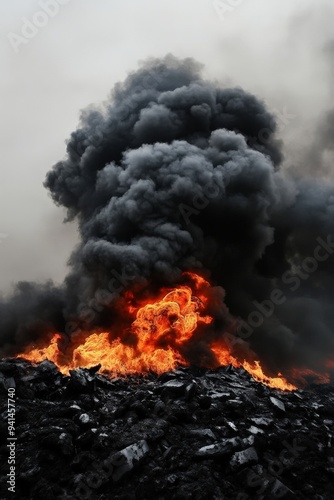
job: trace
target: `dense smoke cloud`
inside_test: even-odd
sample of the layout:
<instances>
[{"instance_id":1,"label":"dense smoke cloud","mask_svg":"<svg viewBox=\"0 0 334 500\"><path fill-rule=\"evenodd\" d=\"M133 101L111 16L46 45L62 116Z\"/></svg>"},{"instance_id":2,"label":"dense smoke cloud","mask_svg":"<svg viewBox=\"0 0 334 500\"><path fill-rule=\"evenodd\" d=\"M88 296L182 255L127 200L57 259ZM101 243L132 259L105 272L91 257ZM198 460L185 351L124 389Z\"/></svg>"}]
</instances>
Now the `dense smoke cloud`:
<instances>
[{"instance_id":1,"label":"dense smoke cloud","mask_svg":"<svg viewBox=\"0 0 334 500\"><path fill-rule=\"evenodd\" d=\"M67 208L69 219L77 219L82 240L71 256L72 270L61 289L20 284L16 296L1 303L0 331L3 345L16 342L21 345L41 330L40 324L63 330L67 321L77 317L85 304L91 304L101 290L109 290L100 314L94 314L94 324L102 324L114 298L113 282L118 278L120 286L129 284L129 280L120 279L125 269L133 285L142 280L148 286L178 284L182 271L199 270L209 274L212 284L226 289L225 300L231 314L248 322L249 315L262 309L277 288L282 302L274 307L267 305L257 328L244 324L251 347L272 371L300 363L319 368L333 346L334 317L331 308L334 292L332 281L334 261L330 248L330 236L333 232L334 188L321 182L286 177L278 168L282 159L280 144L275 138L276 122L260 100L239 88L219 88L201 78L200 65L191 59L181 60L169 56L162 60L151 60L115 87L108 102L101 108L88 109L82 115L80 128L73 132L67 146L67 158L54 166L47 176L45 184L56 203ZM316 262L317 266L297 279L294 274L319 245L319 237L327 247L327 258Z\"/></svg>"}]
</instances>

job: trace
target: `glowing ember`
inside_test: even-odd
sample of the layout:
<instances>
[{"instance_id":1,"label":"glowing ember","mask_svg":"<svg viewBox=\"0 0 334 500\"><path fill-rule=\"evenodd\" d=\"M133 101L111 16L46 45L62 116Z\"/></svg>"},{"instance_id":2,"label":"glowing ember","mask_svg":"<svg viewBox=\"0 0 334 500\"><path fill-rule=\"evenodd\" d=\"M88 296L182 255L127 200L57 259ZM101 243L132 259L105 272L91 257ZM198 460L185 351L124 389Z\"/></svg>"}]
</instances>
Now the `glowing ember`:
<instances>
[{"instance_id":1,"label":"glowing ember","mask_svg":"<svg viewBox=\"0 0 334 500\"><path fill-rule=\"evenodd\" d=\"M193 273L184 273L185 277L191 282L191 286L182 285L172 290L163 290L161 295L156 299L146 300L145 305L136 306L133 293L128 291L124 295L126 307L125 315L134 318L131 327L117 337L109 332L94 331L83 334L79 342L67 348L64 352L60 350L58 341L63 337L56 332L48 346L37 347L31 345L19 356L36 363L48 359L54 362L63 373L68 374L69 370L80 367L90 367L101 363L100 371L113 376L140 373L146 373L150 370L159 374L174 369L179 365L189 365L182 353L184 348L200 327L209 329L214 318L204 313L208 302L208 292L212 287L205 279ZM259 361L253 361L236 359L223 341L216 341L211 344L211 351L216 361L210 368L231 364L235 367L242 367L250 373L254 379L271 387L283 390L292 390L297 389L280 374L275 377L269 377L264 373ZM131 344L124 340L124 334L131 334Z\"/></svg>"},{"instance_id":2,"label":"glowing ember","mask_svg":"<svg viewBox=\"0 0 334 500\"><path fill-rule=\"evenodd\" d=\"M331 379L334 373L334 366L332 361L327 361L324 366L330 370L320 373L318 373L313 370L309 369L294 369L291 374L294 379L299 386L306 386L308 381L317 384L327 384L331 383Z\"/></svg>"}]
</instances>

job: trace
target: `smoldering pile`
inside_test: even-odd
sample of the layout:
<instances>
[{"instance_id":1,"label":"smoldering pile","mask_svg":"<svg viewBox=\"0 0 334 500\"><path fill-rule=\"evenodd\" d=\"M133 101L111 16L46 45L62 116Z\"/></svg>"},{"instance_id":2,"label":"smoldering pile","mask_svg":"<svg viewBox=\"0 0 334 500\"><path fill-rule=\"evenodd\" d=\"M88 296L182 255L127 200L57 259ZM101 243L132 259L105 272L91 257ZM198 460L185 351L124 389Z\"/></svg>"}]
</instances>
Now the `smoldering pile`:
<instances>
[{"instance_id":1,"label":"smoldering pile","mask_svg":"<svg viewBox=\"0 0 334 500\"><path fill-rule=\"evenodd\" d=\"M330 500L334 497L334 450L333 446L334 398L333 386L325 385L286 393L268 388L254 381L246 371L229 366L214 371L183 368L162 375L136 376L111 380L96 373L98 368L73 370L69 376L62 375L51 362L45 361L36 367L23 360L0 360L1 414L7 411L6 393L11 386L15 407L16 497L25 500L64 500L104 499L125 500L170 499L261 500L285 499ZM8 448L5 443L1 448L1 498L11 498L13 494L8 492ZM5 418L1 424L1 431L6 434L7 422Z\"/></svg>"}]
</instances>

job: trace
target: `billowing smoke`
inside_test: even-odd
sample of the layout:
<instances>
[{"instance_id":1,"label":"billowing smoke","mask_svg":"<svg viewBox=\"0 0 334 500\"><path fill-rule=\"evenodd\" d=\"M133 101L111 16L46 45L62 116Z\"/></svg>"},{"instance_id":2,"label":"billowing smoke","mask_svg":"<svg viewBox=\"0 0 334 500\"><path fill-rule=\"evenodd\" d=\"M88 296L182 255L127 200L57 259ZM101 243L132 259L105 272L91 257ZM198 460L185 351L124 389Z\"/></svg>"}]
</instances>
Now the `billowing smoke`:
<instances>
[{"instance_id":1,"label":"billowing smoke","mask_svg":"<svg viewBox=\"0 0 334 500\"><path fill-rule=\"evenodd\" d=\"M82 113L80 128L73 133L67 144L67 158L55 165L47 176L45 184L56 203L67 208L69 219L77 219L82 240L71 256L71 271L61 288L20 284L14 296L3 300L0 306L0 327L3 352L9 352L11 345L20 346L46 330L72 331L68 324L78 321L98 325L113 319L113 301L122 288L168 285L179 282L182 271L203 270L215 286L222 286L226 292L225 301L231 314L243 320L239 333L251 346L268 368L275 371L300 364L319 369L334 347L334 314L332 306L334 295L334 187L318 181L287 177L279 168L282 158L280 142L275 139L276 121L260 100L239 88L221 88L201 78L201 65L190 59L180 60L168 55L164 60L151 60L113 89L110 99L100 108L91 108Z\"/></svg>"}]
</instances>

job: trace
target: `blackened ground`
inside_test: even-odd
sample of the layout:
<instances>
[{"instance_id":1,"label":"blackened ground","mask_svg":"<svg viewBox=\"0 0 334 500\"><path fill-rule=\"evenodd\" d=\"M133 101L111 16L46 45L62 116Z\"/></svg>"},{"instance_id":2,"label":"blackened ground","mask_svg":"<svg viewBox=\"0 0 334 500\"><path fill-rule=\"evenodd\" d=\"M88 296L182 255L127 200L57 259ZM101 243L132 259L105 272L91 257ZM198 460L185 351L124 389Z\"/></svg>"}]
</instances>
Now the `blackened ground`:
<instances>
[{"instance_id":1,"label":"blackened ground","mask_svg":"<svg viewBox=\"0 0 334 500\"><path fill-rule=\"evenodd\" d=\"M97 369L73 371L69 377L60 374L52 363L45 361L36 367L25 361L3 359L0 364L1 406L1 499L17 498L21 500L106 499L124 500L147 499L217 499L235 500L258 499L334 499L334 449L332 440L334 417L334 388L329 386L315 386L308 389L285 393L270 389L256 382L244 371L227 367L212 371L198 371L184 368L160 376L152 375L111 380L96 373ZM7 491L8 449L7 390L14 385L16 402L16 494Z\"/></svg>"}]
</instances>

